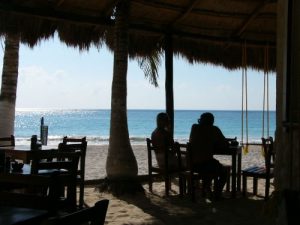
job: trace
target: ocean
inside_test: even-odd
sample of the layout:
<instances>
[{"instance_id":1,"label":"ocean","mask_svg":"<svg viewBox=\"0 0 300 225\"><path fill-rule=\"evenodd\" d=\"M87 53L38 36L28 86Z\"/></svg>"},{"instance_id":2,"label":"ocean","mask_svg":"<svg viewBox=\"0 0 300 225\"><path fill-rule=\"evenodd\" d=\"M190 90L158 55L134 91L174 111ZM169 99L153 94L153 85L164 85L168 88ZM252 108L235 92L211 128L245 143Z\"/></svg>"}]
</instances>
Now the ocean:
<instances>
[{"instance_id":1,"label":"ocean","mask_svg":"<svg viewBox=\"0 0 300 225\"><path fill-rule=\"evenodd\" d=\"M55 145L61 141L63 136L86 136L89 144L103 145L108 143L110 118L110 110L77 109L71 110L64 110L16 109L15 131L16 141L21 144L29 142L31 135L35 134L39 135L41 117L44 117L44 124L48 126L48 144ZM128 110L128 122L130 138L132 144L145 144L145 138L150 136L155 127L156 115L164 110ZM208 111L213 113L215 117L215 125L221 129L226 137L231 138L237 137L241 141L241 111L214 111ZM208 110L175 110L175 131L174 138L182 143L188 140L191 127L193 123L196 123L200 115ZM248 131L249 142L259 142L262 135L262 111L248 111L248 122L249 126ZM270 110L270 136L274 136L275 128L275 112ZM266 125L264 130L267 130Z\"/></svg>"}]
</instances>

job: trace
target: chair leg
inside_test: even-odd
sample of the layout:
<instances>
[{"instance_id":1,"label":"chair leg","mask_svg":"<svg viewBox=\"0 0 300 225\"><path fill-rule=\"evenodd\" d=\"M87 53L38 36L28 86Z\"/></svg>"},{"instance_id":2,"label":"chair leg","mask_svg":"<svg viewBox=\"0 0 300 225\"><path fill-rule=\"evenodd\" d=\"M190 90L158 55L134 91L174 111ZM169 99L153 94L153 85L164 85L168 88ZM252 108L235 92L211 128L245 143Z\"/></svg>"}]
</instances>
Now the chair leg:
<instances>
[{"instance_id":1,"label":"chair leg","mask_svg":"<svg viewBox=\"0 0 300 225\"><path fill-rule=\"evenodd\" d=\"M243 190L242 190L244 198L246 196L247 186L247 177L248 176L244 175L242 177L242 182Z\"/></svg>"},{"instance_id":2,"label":"chair leg","mask_svg":"<svg viewBox=\"0 0 300 225\"><path fill-rule=\"evenodd\" d=\"M187 182L187 194L191 195L192 191L192 181L191 177L188 177Z\"/></svg>"},{"instance_id":3,"label":"chair leg","mask_svg":"<svg viewBox=\"0 0 300 225\"><path fill-rule=\"evenodd\" d=\"M179 191L181 198L184 194L184 186L185 178L181 176L179 178Z\"/></svg>"},{"instance_id":4,"label":"chair leg","mask_svg":"<svg viewBox=\"0 0 300 225\"><path fill-rule=\"evenodd\" d=\"M230 180L231 182L230 178L231 174L231 169L229 168L227 172L227 176L226 187L226 191L229 192L230 190Z\"/></svg>"},{"instance_id":5,"label":"chair leg","mask_svg":"<svg viewBox=\"0 0 300 225\"><path fill-rule=\"evenodd\" d=\"M187 190L188 194L190 197L192 202L195 202L195 194L194 181L192 177L193 176L189 176L187 180Z\"/></svg>"},{"instance_id":6,"label":"chair leg","mask_svg":"<svg viewBox=\"0 0 300 225\"><path fill-rule=\"evenodd\" d=\"M149 190L151 194L153 192L152 185L153 181L152 178L152 174L153 173L149 172L149 182L148 180Z\"/></svg>"},{"instance_id":7,"label":"chair leg","mask_svg":"<svg viewBox=\"0 0 300 225\"><path fill-rule=\"evenodd\" d=\"M266 178L265 193L265 200L268 200L269 196L270 181L270 179L268 178Z\"/></svg>"},{"instance_id":8,"label":"chair leg","mask_svg":"<svg viewBox=\"0 0 300 225\"><path fill-rule=\"evenodd\" d=\"M258 179L259 178L255 177L253 179L253 194L256 195L257 195L257 189Z\"/></svg>"},{"instance_id":9,"label":"chair leg","mask_svg":"<svg viewBox=\"0 0 300 225\"><path fill-rule=\"evenodd\" d=\"M191 188L190 186L191 190L190 189L191 193L191 198L192 202L196 202L196 197L195 188L196 190L195 183L195 182L192 178L191 181L191 185L190 183Z\"/></svg>"},{"instance_id":10,"label":"chair leg","mask_svg":"<svg viewBox=\"0 0 300 225\"><path fill-rule=\"evenodd\" d=\"M168 196L169 196L170 184L171 186L170 182L170 178L167 174L165 177L165 195Z\"/></svg>"},{"instance_id":11,"label":"chair leg","mask_svg":"<svg viewBox=\"0 0 300 225\"><path fill-rule=\"evenodd\" d=\"M182 191L183 195L187 194L187 183L186 185L187 181L186 177L183 177L182 180Z\"/></svg>"},{"instance_id":12,"label":"chair leg","mask_svg":"<svg viewBox=\"0 0 300 225\"><path fill-rule=\"evenodd\" d=\"M83 180L80 184L80 188L79 199L79 207L80 209L83 208L84 200L84 183Z\"/></svg>"}]
</instances>

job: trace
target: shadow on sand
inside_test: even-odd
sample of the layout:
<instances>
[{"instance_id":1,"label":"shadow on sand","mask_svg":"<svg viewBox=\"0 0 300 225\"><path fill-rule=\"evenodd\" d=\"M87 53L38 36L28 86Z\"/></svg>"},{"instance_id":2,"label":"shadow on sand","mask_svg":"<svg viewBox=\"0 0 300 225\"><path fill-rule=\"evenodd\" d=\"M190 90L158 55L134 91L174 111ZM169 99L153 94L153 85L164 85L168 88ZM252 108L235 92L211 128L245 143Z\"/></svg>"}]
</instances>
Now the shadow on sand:
<instances>
[{"instance_id":1,"label":"shadow on sand","mask_svg":"<svg viewBox=\"0 0 300 225\"><path fill-rule=\"evenodd\" d=\"M162 193L158 193L158 194L146 192L146 195L140 194L133 196L120 196L119 198L128 203L136 206L156 219L151 224L159 225L164 224L173 225L196 224L207 225L236 225L265 225L274 224L274 217L270 214L266 215L266 202L262 199L252 199L239 196L235 199L227 198L223 200L215 202L212 202L206 199L198 197L196 204L191 201L188 196L182 197L176 195L172 195L169 197L162 197Z\"/></svg>"}]
</instances>

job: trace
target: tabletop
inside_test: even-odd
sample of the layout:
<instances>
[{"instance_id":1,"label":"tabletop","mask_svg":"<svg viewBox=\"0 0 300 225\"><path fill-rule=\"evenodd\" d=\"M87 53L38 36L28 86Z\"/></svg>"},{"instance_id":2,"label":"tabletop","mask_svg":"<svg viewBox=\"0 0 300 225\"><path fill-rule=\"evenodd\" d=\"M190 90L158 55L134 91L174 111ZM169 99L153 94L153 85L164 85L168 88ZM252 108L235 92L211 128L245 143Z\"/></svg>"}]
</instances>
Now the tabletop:
<instances>
[{"instance_id":1,"label":"tabletop","mask_svg":"<svg viewBox=\"0 0 300 225\"><path fill-rule=\"evenodd\" d=\"M0 206L0 224L3 225L12 225L19 224L17 225L28 224L34 224L40 222L48 216L48 212L45 210L34 209L28 208L24 208L5 206Z\"/></svg>"},{"instance_id":2,"label":"tabletop","mask_svg":"<svg viewBox=\"0 0 300 225\"><path fill-rule=\"evenodd\" d=\"M29 145L15 145L17 146L12 146L0 147L0 150L4 150L8 151L10 150L25 151L31 151L31 146ZM46 150L57 149L57 147L55 146L44 146L42 145L40 150Z\"/></svg>"},{"instance_id":3,"label":"tabletop","mask_svg":"<svg viewBox=\"0 0 300 225\"><path fill-rule=\"evenodd\" d=\"M240 154L242 151L242 146L238 145L239 146L229 146L229 148L227 148L227 149L223 151L219 151L214 153L216 155L227 155Z\"/></svg>"},{"instance_id":4,"label":"tabletop","mask_svg":"<svg viewBox=\"0 0 300 225\"><path fill-rule=\"evenodd\" d=\"M11 169L8 171L2 171L2 174L17 174L28 175L32 174L31 169L31 165L29 164L24 164L23 168L20 170L15 170ZM44 170L39 170L38 174L43 175L53 174L54 172L62 174L64 174L68 172L64 169L42 169ZM0 172L0 177L1 175L1 170ZM0 224L1 225L1 222Z\"/></svg>"},{"instance_id":5,"label":"tabletop","mask_svg":"<svg viewBox=\"0 0 300 225\"><path fill-rule=\"evenodd\" d=\"M24 163L30 163L30 160L32 151L30 145L18 145L14 146L0 147L0 151L4 151L5 153L5 155L7 155L15 159L18 159L23 160ZM41 146L41 150L51 150L53 149L57 150L57 146L55 149L55 146Z\"/></svg>"}]
</instances>

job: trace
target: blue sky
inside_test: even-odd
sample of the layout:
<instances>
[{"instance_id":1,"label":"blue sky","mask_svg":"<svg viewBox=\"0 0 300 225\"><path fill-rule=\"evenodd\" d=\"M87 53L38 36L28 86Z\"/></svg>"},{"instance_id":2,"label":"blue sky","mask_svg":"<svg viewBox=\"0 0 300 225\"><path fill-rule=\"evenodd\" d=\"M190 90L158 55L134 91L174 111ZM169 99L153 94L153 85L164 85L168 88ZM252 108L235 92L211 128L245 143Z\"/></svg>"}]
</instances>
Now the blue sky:
<instances>
[{"instance_id":1,"label":"blue sky","mask_svg":"<svg viewBox=\"0 0 300 225\"><path fill-rule=\"evenodd\" d=\"M110 109L110 104L113 61L113 54L107 50L105 46L100 49L93 47L88 51L81 52L77 49L68 47L55 38L42 42L32 49L21 44L20 52L18 90L17 97L17 108L57 108L62 109L77 108ZM191 65L184 59L180 57L174 57L174 96L176 109L203 109L224 110L241 109L241 70L229 71L223 68L210 65L198 64ZM164 109L165 105L164 88L165 68L163 58L159 71L159 88L153 87L144 76L136 61L130 61L128 69L128 109ZM249 109L256 110L262 110L263 76L262 72L248 70L248 95ZM276 93L275 82L275 77L273 73L270 77L270 109L275 109L275 97ZM2 72L3 48L0 48L0 68Z\"/></svg>"}]
</instances>

